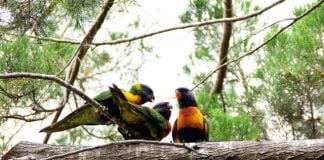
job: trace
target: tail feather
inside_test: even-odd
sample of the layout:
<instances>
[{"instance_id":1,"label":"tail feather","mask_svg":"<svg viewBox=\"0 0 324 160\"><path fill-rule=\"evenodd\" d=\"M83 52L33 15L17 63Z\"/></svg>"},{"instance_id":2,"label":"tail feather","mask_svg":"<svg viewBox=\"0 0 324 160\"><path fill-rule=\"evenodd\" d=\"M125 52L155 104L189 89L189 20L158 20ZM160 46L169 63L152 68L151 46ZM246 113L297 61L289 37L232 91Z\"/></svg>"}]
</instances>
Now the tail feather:
<instances>
[{"instance_id":1,"label":"tail feather","mask_svg":"<svg viewBox=\"0 0 324 160\"><path fill-rule=\"evenodd\" d=\"M47 132L45 133L57 132L67 130L82 125L108 125L112 123L111 121L108 121L106 117L100 114L94 106L87 104L77 109L77 110L71 113L63 119L51 125L40 130L40 132Z\"/></svg>"}]
</instances>

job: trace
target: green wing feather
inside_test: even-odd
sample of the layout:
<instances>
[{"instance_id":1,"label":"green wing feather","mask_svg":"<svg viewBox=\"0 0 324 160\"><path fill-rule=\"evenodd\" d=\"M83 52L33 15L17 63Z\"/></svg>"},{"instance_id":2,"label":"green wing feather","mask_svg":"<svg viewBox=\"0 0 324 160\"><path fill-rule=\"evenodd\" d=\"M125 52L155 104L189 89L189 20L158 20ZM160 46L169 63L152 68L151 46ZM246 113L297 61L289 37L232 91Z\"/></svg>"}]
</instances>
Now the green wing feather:
<instances>
[{"instance_id":1,"label":"green wing feather","mask_svg":"<svg viewBox=\"0 0 324 160\"><path fill-rule=\"evenodd\" d=\"M102 115L98 112L97 108L89 104L84 104L84 105L74 111L61 120L47 127L43 128L40 132L46 132L48 133L53 132L57 132L66 130L82 125L108 125L112 123L111 121L107 120L107 118ZM106 100L111 97L111 92L109 91L106 91L102 92L94 98L98 102Z\"/></svg>"},{"instance_id":2,"label":"green wing feather","mask_svg":"<svg viewBox=\"0 0 324 160\"><path fill-rule=\"evenodd\" d=\"M100 93L94 97L94 100L98 101L102 101L107 99L110 98L112 97L110 96L112 96L110 91L108 90L109 91L104 91Z\"/></svg>"}]
</instances>

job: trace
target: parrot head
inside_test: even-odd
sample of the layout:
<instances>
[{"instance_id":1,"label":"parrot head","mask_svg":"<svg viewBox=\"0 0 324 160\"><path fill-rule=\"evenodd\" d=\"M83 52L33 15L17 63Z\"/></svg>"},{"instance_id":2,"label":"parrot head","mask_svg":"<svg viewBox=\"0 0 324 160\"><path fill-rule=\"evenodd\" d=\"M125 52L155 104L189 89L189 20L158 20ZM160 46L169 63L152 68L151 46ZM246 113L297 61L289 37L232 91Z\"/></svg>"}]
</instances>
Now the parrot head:
<instances>
[{"instance_id":1,"label":"parrot head","mask_svg":"<svg viewBox=\"0 0 324 160\"><path fill-rule=\"evenodd\" d=\"M141 98L141 104L143 104L147 102L153 102L155 98L154 95L153 90L147 85L140 83L136 83L131 87L130 92L135 95L139 95Z\"/></svg>"},{"instance_id":2,"label":"parrot head","mask_svg":"<svg viewBox=\"0 0 324 160\"><path fill-rule=\"evenodd\" d=\"M162 102L155 104L153 107L153 109L159 113L167 120L169 120L171 115L172 107L172 105L168 102Z\"/></svg>"},{"instance_id":3,"label":"parrot head","mask_svg":"<svg viewBox=\"0 0 324 160\"><path fill-rule=\"evenodd\" d=\"M183 108L191 106L197 106L197 102L196 101L193 93L190 89L183 87L179 88L178 87L175 91L176 97L178 101L180 108Z\"/></svg>"}]
</instances>

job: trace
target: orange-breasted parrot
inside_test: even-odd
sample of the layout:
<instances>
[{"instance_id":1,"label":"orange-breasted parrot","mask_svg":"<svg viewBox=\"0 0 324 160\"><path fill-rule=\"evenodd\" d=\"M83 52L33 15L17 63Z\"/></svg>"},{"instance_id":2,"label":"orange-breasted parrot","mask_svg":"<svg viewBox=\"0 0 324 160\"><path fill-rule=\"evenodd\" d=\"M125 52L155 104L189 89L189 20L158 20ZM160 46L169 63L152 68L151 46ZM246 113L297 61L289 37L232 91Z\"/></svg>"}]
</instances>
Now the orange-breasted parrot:
<instances>
[{"instance_id":1,"label":"orange-breasted parrot","mask_svg":"<svg viewBox=\"0 0 324 160\"><path fill-rule=\"evenodd\" d=\"M125 139L137 139L156 140L160 140L166 136L171 130L171 126L169 120L171 113L172 106L167 102L162 102L157 104L152 108L147 107L138 105L127 101L124 96L116 85L113 85L110 89L112 96L112 98L116 106L118 106L120 113L120 120L124 122L127 126L127 128L130 128L142 134L138 137L133 137L131 133L125 133L121 132Z\"/></svg>"},{"instance_id":2,"label":"orange-breasted parrot","mask_svg":"<svg viewBox=\"0 0 324 160\"><path fill-rule=\"evenodd\" d=\"M178 117L174 123L172 134L173 141L177 143L193 142L197 142L208 141L208 134L207 123L205 119L199 109L193 93L192 92L192 91L186 88L182 87L175 90L177 101L178 99L179 108L180 106Z\"/></svg>"},{"instance_id":3,"label":"orange-breasted parrot","mask_svg":"<svg viewBox=\"0 0 324 160\"><path fill-rule=\"evenodd\" d=\"M40 132L46 132L48 133L62 131L76 127L82 125L108 125L113 123L101 113L99 111L96 107L87 103L82 106L71 113L61 120L47 127L43 128ZM149 101L152 102L155 97L152 89L148 86L144 84L139 83L135 83L130 89L129 91L121 90L122 94L126 97L127 101L131 102L138 105L143 104ZM113 116L119 116L119 111L117 106L113 102L111 93L108 89L107 91L102 92L93 99L97 101L104 106L108 108L109 114Z\"/></svg>"}]
</instances>

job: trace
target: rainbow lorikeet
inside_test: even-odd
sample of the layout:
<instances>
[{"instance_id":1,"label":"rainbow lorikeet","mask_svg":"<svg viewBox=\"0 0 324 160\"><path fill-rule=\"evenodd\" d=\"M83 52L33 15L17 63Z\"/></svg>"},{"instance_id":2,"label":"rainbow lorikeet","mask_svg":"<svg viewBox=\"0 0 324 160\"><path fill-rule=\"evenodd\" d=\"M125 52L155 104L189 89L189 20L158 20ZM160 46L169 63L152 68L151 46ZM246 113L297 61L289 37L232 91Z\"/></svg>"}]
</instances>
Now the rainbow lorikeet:
<instances>
[{"instance_id":1,"label":"rainbow lorikeet","mask_svg":"<svg viewBox=\"0 0 324 160\"><path fill-rule=\"evenodd\" d=\"M207 123L205 119L199 109L197 103L193 94L191 90L182 87L175 90L177 101L178 99L179 106L180 108L178 117L174 123L172 134L173 141L177 143L192 142L197 142L208 141L208 134Z\"/></svg>"},{"instance_id":2,"label":"rainbow lorikeet","mask_svg":"<svg viewBox=\"0 0 324 160\"><path fill-rule=\"evenodd\" d=\"M124 122L127 126L127 128L131 128L136 131L141 133L140 136L135 137L130 133L125 133L121 132L125 139L137 139L156 140L160 140L166 136L171 130L171 126L169 120L171 113L172 106L167 102L162 102L155 105L153 109L145 106L140 106L133 103L127 101L125 97L117 86L113 85L114 86L109 88L112 94L112 98L114 102L119 109L120 113L120 120Z\"/></svg>"},{"instance_id":3,"label":"rainbow lorikeet","mask_svg":"<svg viewBox=\"0 0 324 160\"><path fill-rule=\"evenodd\" d=\"M113 123L108 118L101 113L99 111L96 107L87 103L82 106L71 113L61 120L47 127L43 128L40 132L47 132L47 133L63 131L69 129L82 125L108 125ZM141 105L149 101L152 102L155 97L152 89L148 86L144 84L139 83L135 83L130 89L129 91L121 90L122 93L126 100L135 104ZM97 95L94 99L107 108L110 115L118 117L119 116L119 112L118 108L113 102L111 91L107 90Z\"/></svg>"}]
</instances>

